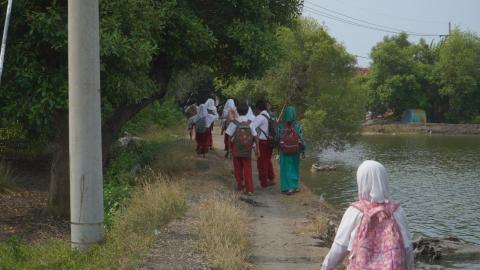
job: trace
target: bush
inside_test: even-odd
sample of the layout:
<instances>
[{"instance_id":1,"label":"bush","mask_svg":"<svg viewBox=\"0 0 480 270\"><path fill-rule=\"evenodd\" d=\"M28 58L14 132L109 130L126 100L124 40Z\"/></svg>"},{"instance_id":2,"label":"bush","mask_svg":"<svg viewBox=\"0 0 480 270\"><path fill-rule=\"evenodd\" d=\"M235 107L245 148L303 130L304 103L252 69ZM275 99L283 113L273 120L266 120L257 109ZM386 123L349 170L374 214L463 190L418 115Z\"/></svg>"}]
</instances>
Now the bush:
<instances>
[{"instance_id":1,"label":"bush","mask_svg":"<svg viewBox=\"0 0 480 270\"><path fill-rule=\"evenodd\" d=\"M126 124L123 130L135 134L140 134L144 132L147 128L153 125L156 125L160 127L167 128L178 125L183 119L183 115L181 109L177 106L173 100L168 100L161 103L157 101L153 103L149 106L144 109L140 112L131 120Z\"/></svg>"}]
</instances>

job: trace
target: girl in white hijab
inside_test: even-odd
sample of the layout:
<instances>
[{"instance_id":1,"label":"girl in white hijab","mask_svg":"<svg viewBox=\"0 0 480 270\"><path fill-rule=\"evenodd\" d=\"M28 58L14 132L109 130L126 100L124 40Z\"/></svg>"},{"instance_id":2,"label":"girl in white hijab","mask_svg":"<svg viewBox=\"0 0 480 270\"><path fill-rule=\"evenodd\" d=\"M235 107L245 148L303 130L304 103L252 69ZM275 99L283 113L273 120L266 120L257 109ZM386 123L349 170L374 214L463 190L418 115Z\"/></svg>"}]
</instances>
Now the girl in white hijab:
<instances>
[{"instance_id":1,"label":"girl in white hijab","mask_svg":"<svg viewBox=\"0 0 480 270\"><path fill-rule=\"evenodd\" d=\"M211 98L209 98L205 103L206 109L207 107L207 112L214 117L215 120L219 118L216 106L215 105L215 101ZM210 134L208 140L210 149L213 150L213 138L211 134L212 134L213 130L213 121L209 127L210 129Z\"/></svg>"},{"instance_id":2,"label":"girl in white hijab","mask_svg":"<svg viewBox=\"0 0 480 270\"><path fill-rule=\"evenodd\" d=\"M208 113L208 110L205 104L200 104L197 114L189 119L189 130L191 131L195 125L195 139L197 143L197 153L205 155L207 153L210 146L211 132L210 128L213 124L213 123L216 118L215 116Z\"/></svg>"},{"instance_id":3,"label":"girl in white hijab","mask_svg":"<svg viewBox=\"0 0 480 270\"><path fill-rule=\"evenodd\" d=\"M208 113L209 113L217 117L218 119L218 114L217 109L215 105L215 101L211 98L209 98L205 103L206 108L207 106Z\"/></svg>"},{"instance_id":4,"label":"girl in white hijab","mask_svg":"<svg viewBox=\"0 0 480 270\"><path fill-rule=\"evenodd\" d=\"M230 141L229 136L225 132L229 125L229 123L236 119L238 116L238 112L237 114L235 103L233 99L228 99L225 104L223 109L222 116L221 135L224 135L224 151L226 151L225 156L227 158L228 158L230 150Z\"/></svg>"},{"instance_id":5,"label":"girl in white hijab","mask_svg":"<svg viewBox=\"0 0 480 270\"><path fill-rule=\"evenodd\" d=\"M358 199L374 203L388 203L389 197L388 175L386 170L383 165L378 162L371 160L367 160L360 165L357 172ZM322 265L322 270L328 270L335 269L344 259L352 249L357 230L363 217L363 213L351 205L346 211L339 226L338 230L331 248L328 254L325 258ZM404 210L399 206L395 211L393 216L397 224L402 237L405 250L406 259L405 266L409 270L413 269L413 253L410 235L406 217Z\"/></svg>"}]
</instances>

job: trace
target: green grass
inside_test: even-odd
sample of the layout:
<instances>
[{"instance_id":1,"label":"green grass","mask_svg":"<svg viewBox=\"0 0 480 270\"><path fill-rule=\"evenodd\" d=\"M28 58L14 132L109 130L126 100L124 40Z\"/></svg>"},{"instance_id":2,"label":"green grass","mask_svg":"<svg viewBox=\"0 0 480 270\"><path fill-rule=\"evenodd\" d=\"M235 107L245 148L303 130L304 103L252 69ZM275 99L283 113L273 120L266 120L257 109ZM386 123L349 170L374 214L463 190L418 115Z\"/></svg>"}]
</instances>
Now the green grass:
<instances>
[{"instance_id":1,"label":"green grass","mask_svg":"<svg viewBox=\"0 0 480 270\"><path fill-rule=\"evenodd\" d=\"M115 149L104 177L104 192L106 235L104 243L96 245L82 252L72 252L68 241L55 239L31 245L15 238L0 244L0 270L21 269L133 269L138 266L155 241L154 230L161 227L173 219L183 216L187 209L185 189L176 180L177 175L192 167L187 157L187 148L191 153L194 146L185 140L181 129L166 129L164 121L175 121L176 125L183 120L178 110L172 103L165 106L155 105L129 123L126 130L137 129L145 140L125 147ZM9 186L13 175L10 168L0 163L0 177L9 176L0 179L0 188ZM151 122L159 115L163 115L162 121ZM153 117L147 112L156 112ZM139 170L133 170L136 166Z\"/></svg>"},{"instance_id":2,"label":"green grass","mask_svg":"<svg viewBox=\"0 0 480 270\"><path fill-rule=\"evenodd\" d=\"M0 245L0 269L4 270L15 269L132 269L139 265L142 257L146 254L155 240L154 231L175 218L182 217L187 209L184 191L182 187L170 179L158 173L145 184L135 189L132 195L129 206L118 211L114 217L111 229L107 231L104 244L97 245L84 252L72 252L67 241L53 240L43 243L30 246L16 239L12 239Z\"/></svg>"}]
</instances>

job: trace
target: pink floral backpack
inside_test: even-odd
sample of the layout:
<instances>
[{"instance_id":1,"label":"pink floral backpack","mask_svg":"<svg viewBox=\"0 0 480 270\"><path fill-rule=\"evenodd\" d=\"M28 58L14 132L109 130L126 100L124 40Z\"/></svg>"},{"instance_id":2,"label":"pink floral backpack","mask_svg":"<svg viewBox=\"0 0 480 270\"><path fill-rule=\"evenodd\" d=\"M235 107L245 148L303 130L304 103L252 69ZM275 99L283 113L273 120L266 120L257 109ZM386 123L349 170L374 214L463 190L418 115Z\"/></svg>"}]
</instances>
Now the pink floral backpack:
<instances>
[{"instance_id":1,"label":"pink floral backpack","mask_svg":"<svg viewBox=\"0 0 480 270\"><path fill-rule=\"evenodd\" d=\"M384 203L372 203L365 200L361 200L351 204L351 205L359 210L364 214L356 233L350 258L347 269L352 270L405 270L405 251L403 243L403 239L393 214L400 204L391 200Z\"/></svg>"}]
</instances>

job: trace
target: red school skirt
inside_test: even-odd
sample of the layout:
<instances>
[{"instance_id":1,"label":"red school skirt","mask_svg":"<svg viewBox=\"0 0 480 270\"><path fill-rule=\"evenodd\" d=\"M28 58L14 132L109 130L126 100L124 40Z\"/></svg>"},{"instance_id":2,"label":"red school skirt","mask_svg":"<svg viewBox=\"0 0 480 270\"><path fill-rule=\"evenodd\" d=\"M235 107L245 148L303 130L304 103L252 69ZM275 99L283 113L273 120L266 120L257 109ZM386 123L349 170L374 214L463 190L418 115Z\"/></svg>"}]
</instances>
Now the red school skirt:
<instances>
[{"instance_id":1,"label":"red school skirt","mask_svg":"<svg viewBox=\"0 0 480 270\"><path fill-rule=\"evenodd\" d=\"M195 135L195 139L197 143L197 153L200 154L207 154L210 147L210 141L212 137L212 134L210 129L205 129L207 130L203 133L196 133Z\"/></svg>"}]
</instances>

